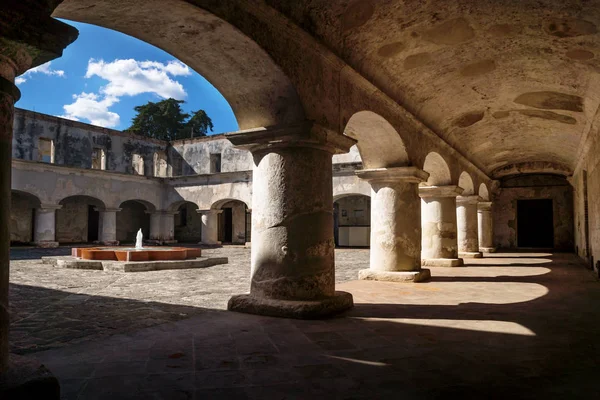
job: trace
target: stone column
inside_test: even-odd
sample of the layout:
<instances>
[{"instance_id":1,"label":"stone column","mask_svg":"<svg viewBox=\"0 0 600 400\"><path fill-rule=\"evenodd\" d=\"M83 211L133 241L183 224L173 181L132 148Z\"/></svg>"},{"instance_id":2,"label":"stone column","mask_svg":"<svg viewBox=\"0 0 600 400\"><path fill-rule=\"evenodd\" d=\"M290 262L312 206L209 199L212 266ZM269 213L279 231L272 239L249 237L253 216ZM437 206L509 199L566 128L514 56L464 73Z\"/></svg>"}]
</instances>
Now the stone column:
<instances>
[{"instance_id":1,"label":"stone column","mask_svg":"<svg viewBox=\"0 0 600 400\"><path fill-rule=\"evenodd\" d=\"M201 230L201 240L200 244L211 245L218 245L222 243L218 239L218 215L222 213L222 210L214 209L209 209L207 210L197 210L198 213L201 214L201 219L202 223Z\"/></svg>"},{"instance_id":2,"label":"stone column","mask_svg":"<svg viewBox=\"0 0 600 400\"><path fill-rule=\"evenodd\" d=\"M37 247L46 248L55 248L59 246L59 244L56 240L56 210L63 207L60 205L53 205L43 204L35 210L34 237L34 243Z\"/></svg>"},{"instance_id":3,"label":"stone column","mask_svg":"<svg viewBox=\"0 0 600 400\"><path fill-rule=\"evenodd\" d=\"M494 239L492 209L492 202L479 202L477 206L479 241L479 251L486 253L492 253L496 251L494 244Z\"/></svg>"},{"instance_id":4,"label":"stone column","mask_svg":"<svg viewBox=\"0 0 600 400\"><path fill-rule=\"evenodd\" d=\"M459 257L464 258L481 258L482 254L479 250L477 205L481 198L475 194L471 196L458 196L456 200L457 204L457 225L458 253Z\"/></svg>"},{"instance_id":5,"label":"stone column","mask_svg":"<svg viewBox=\"0 0 600 400\"><path fill-rule=\"evenodd\" d=\"M353 302L351 294L335 291L334 247L333 233L332 154L340 149L346 153L356 141L318 127L307 125L290 128L275 128L231 134L227 138L239 148L251 151L254 159L253 176L251 270L251 285L249 294L233 296L228 303L228 310L281 317L302 318L320 318L352 308Z\"/></svg>"},{"instance_id":6,"label":"stone column","mask_svg":"<svg viewBox=\"0 0 600 400\"><path fill-rule=\"evenodd\" d=\"M162 245L167 244L173 244L177 243L174 237L174 216L179 213L177 212L162 210L152 212L148 212L150 215L150 232L148 242L152 244Z\"/></svg>"},{"instance_id":7,"label":"stone column","mask_svg":"<svg viewBox=\"0 0 600 400\"><path fill-rule=\"evenodd\" d=\"M453 267L463 265L463 260L458 257L457 228L456 197L462 193L463 189L457 186L427 186L419 188L419 194L422 199L421 203L422 227L422 265L427 266Z\"/></svg>"},{"instance_id":8,"label":"stone column","mask_svg":"<svg viewBox=\"0 0 600 400\"><path fill-rule=\"evenodd\" d=\"M103 210L97 209L95 210L99 212L99 223L98 242L106 246L115 246L119 245L119 241L117 239L117 227L116 222L117 216L117 212L122 210L119 208L114 208L110 209L108 208Z\"/></svg>"},{"instance_id":9,"label":"stone column","mask_svg":"<svg viewBox=\"0 0 600 400\"><path fill-rule=\"evenodd\" d=\"M356 171L356 175L360 178L368 181L372 187L371 204L370 267L359 272L359 279L365 279L401 282L421 282L430 278L430 270L421 268L421 207L418 188L418 184L426 180L429 174L414 167L396 167Z\"/></svg>"}]
</instances>

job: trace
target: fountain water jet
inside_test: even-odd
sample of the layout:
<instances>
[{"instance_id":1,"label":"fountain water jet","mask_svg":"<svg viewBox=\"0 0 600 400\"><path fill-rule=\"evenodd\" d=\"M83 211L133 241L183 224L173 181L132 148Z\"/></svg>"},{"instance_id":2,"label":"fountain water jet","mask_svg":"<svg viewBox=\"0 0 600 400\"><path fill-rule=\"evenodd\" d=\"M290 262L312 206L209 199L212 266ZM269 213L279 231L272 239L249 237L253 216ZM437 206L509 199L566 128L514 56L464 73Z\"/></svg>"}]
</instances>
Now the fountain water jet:
<instances>
[{"instance_id":1,"label":"fountain water jet","mask_svg":"<svg viewBox=\"0 0 600 400\"><path fill-rule=\"evenodd\" d=\"M143 249L143 236L142 229L140 228L137 233L136 238L135 248L136 250L140 250Z\"/></svg>"}]
</instances>

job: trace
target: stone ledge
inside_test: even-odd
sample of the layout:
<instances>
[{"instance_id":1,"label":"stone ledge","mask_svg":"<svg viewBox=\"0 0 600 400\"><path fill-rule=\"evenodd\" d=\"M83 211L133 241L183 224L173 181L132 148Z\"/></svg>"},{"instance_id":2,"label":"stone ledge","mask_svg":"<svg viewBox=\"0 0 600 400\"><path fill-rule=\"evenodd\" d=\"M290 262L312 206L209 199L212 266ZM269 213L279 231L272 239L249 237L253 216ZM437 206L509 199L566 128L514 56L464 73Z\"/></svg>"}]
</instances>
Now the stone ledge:
<instances>
[{"instance_id":1,"label":"stone ledge","mask_svg":"<svg viewBox=\"0 0 600 400\"><path fill-rule=\"evenodd\" d=\"M456 267L463 266L464 262L462 258L453 259L445 258L440 258L436 259L422 259L422 266L437 267Z\"/></svg>"},{"instance_id":2,"label":"stone ledge","mask_svg":"<svg viewBox=\"0 0 600 400\"><path fill-rule=\"evenodd\" d=\"M498 250L494 247L481 247L479 248L480 252L485 253L494 253Z\"/></svg>"},{"instance_id":3,"label":"stone ledge","mask_svg":"<svg viewBox=\"0 0 600 400\"><path fill-rule=\"evenodd\" d=\"M195 259L183 260L151 261L132 261L128 262L108 261L84 260L69 256L60 256L56 257L42 257L43 264L50 264L60 268L75 269L101 270L123 272L141 272L165 270L204 268L222 264L228 264L229 261L227 257L212 257L214 258L200 257Z\"/></svg>"},{"instance_id":4,"label":"stone ledge","mask_svg":"<svg viewBox=\"0 0 600 400\"><path fill-rule=\"evenodd\" d=\"M228 305L228 310L237 312L287 318L302 319L317 319L326 318L353 308L353 298L351 294L343 291L336 291L334 296L319 300L310 301L294 300L282 300L257 297L250 294L236 295L230 298Z\"/></svg>"},{"instance_id":5,"label":"stone ledge","mask_svg":"<svg viewBox=\"0 0 600 400\"><path fill-rule=\"evenodd\" d=\"M361 280L370 280L383 281L407 283L415 283L427 281L432 277L429 269L422 269L419 271L376 271L369 269L364 269L359 271L358 278Z\"/></svg>"},{"instance_id":6,"label":"stone ledge","mask_svg":"<svg viewBox=\"0 0 600 400\"><path fill-rule=\"evenodd\" d=\"M60 386L58 381L46 367L36 359L10 354L9 367L8 371L0 375L0 399L5 400L18 400L33 399L56 400L60 400Z\"/></svg>"},{"instance_id":7,"label":"stone ledge","mask_svg":"<svg viewBox=\"0 0 600 400\"><path fill-rule=\"evenodd\" d=\"M53 241L42 241L38 242L35 242L34 245L39 248L55 248L59 247L59 242Z\"/></svg>"},{"instance_id":8,"label":"stone ledge","mask_svg":"<svg viewBox=\"0 0 600 400\"><path fill-rule=\"evenodd\" d=\"M482 258L483 256L482 252L459 252L458 254L460 258Z\"/></svg>"}]
</instances>

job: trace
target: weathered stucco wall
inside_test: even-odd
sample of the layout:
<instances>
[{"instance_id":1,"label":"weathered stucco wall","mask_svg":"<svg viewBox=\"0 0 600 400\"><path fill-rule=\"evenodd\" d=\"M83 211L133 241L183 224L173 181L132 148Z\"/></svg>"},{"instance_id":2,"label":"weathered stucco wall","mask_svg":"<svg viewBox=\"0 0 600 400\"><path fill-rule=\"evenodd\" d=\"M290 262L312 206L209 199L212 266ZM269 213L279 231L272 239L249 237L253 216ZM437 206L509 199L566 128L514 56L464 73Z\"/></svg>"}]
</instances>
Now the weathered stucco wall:
<instances>
[{"instance_id":1,"label":"weathered stucco wall","mask_svg":"<svg viewBox=\"0 0 600 400\"><path fill-rule=\"evenodd\" d=\"M75 199L62 202L63 208L56 210L56 240L61 243L80 243L88 241L88 203L83 202L80 198L75 198Z\"/></svg>"},{"instance_id":2,"label":"weathered stucco wall","mask_svg":"<svg viewBox=\"0 0 600 400\"><path fill-rule=\"evenodd\" d=\"M171 148L178 154L182 161L182 167L181 174L173 173L174 176L183 175L183 176L214 173L210 167L211 154L217 155L221 155L221 172L246 171L252 170L253 163L251 153L249 152L235 149L231 143L221 135L217 135L208 137L186 140L174 141ZM172 155L172 157L177 157L177 155Z\"/></svg>"},{"instance_id":3,"label":"weathered stucco wall","mask_svg":"<svg viewBox=\"0 0 600 400\"><path fill-rule=\"evenodd\" d=\"M144 159L144 171L146 176L152 176L154 172L154 153L164 151L166 143L114 130L99 127L21 109L16 109L13 132L13 158L34 161L39 161L38 147L40 138L46 138L54 141L54 164L82 168L92 168L92 148L102 148L106 155L106 170L127 173L132 173L132 159L134 154L139 154Z\"/></svg>"},{"instance_id":4,"label":"weathered stucco wall","mask_svg":"<svg viewBox=\"0 0 600 400\"><path fill-rule=\"evenodd\" d=\"M32 233L34 210L35 206L27 197L15 192L14 191L11 196L10 239L11 243L21 243L23 244L33 242L33 231Z\"/></svg>"},{"instance_id":5,"label":"weathered stucco wall","mask_svg":"<svg viewBox=\"0 0 600 400\"><path fill-rule=\"evenodd\" d=\"M120 206L121 210L117 215L117 240L128 243L135 242L138 230L141 228L145 239L149 238L150 221L150 217L145 206L139 202L133 201L127 201Z\"/></svg>"},{"instance_id":6,"label":"weathered stucco wall","mask_svg":"<svg viewBox=\"0 0 600 400\"><path fill-rule=\"evenodd\" d=\"M179 213L174 216L175 220L174 226L175 240L182 242L197 243L201 241L202 224L201 215L197 212L198 207L191 203L185 203L179 207Z\"/></svg>"},{"instance_id":7,"label":"weathered stucco wall","mask_svg":"<svg viewBox=\"0 0 600 400\"><path fill-rule=\"evenodd\" d=\"M517 248L517 200L549 199L553 200L554 249L564 251L572 251L574 244L573 213L573 199L572 188L564 178L548 175L532 175L504 180L495 198L493 208L495 245L501 248L513 249Z\"/></svg>"}]
</instances>

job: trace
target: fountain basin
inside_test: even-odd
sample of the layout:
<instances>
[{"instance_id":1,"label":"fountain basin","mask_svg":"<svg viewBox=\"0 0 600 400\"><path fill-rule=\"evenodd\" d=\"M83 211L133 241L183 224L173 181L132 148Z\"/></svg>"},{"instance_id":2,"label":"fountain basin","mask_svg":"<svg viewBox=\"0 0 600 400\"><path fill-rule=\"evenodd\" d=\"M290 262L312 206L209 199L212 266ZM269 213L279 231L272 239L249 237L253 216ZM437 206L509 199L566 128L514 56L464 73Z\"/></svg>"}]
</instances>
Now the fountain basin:
<instances>
[{"instance_id":1,"label":"fountain basin","mask_svg":"<svg viewBox=\"0 0 600 400\"><path fill-rule=\"evenodd\" d=\"M133 247L98 247L94 248L72 248L72 257L79 258L85 260L112 261L128 262L137 261L157 261L180 260L187 260L201 257L201 249L178 247L146 247L141 249L137 249Z\"/></svg>"}]
</instances>

